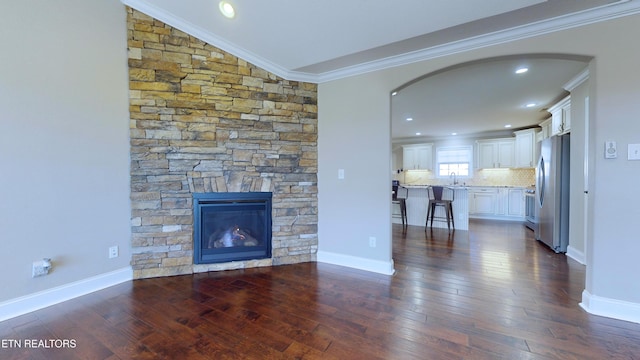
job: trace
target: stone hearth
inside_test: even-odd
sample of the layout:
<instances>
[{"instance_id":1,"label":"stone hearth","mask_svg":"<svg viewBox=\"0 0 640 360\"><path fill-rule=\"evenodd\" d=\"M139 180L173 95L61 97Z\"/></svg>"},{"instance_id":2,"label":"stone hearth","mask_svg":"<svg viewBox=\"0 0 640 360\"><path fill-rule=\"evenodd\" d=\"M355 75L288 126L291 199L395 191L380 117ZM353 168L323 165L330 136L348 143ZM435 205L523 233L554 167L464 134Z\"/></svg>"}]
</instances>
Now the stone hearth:
<instances>
[{"instance_id":1,"label":"stone hearth","mask_svg":"<svg viewBox=\"0 0 640 360\"><path fill-rule=\"evenodd\" d=\"M127 7L130 91L131 183L132 226L132 264L135 278L165 276L208 271L315 261L317 246L317 84L287 81L137 11ZM272 256L268 259L197 265L193 264L193 214L192 193L213 192L250 192L273 192Z\"/></svg>"}]
</instances>

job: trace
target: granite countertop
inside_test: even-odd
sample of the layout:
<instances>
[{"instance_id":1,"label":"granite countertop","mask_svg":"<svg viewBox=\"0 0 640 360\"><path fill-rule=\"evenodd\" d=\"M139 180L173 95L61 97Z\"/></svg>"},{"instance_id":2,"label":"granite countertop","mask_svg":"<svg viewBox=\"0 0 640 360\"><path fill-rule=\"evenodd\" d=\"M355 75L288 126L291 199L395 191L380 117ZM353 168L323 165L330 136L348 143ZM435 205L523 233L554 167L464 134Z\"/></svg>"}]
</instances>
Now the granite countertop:
<instances>
[{"instance_id":1,"label":"granite countertop","mask_svg":"<svg viewBox=\"0 0 640 360\"><path fill-rule=\"evenodd\" d=\"M481 188L521 188L523 189L530 188L530 186L502 186L480 185L445 185L415 184L400 184L400 186L407 188L425 188L431 186L442 186L457 189Z\"/></svg>"},{"instance_id":2,"label":"granite countertop","mask_svg":"<svg viewBox=\"0 0 640 360\"><path fill-rule=\"evenodd\" d=\"M420 189L429 187L430 186L441 186L456 189L467 189L474 186L462 185L428 185L424 184L424 185L421 184L403 185L402 184L399 186L411 189L412 188Z\"/></svg>"}]
</instances>

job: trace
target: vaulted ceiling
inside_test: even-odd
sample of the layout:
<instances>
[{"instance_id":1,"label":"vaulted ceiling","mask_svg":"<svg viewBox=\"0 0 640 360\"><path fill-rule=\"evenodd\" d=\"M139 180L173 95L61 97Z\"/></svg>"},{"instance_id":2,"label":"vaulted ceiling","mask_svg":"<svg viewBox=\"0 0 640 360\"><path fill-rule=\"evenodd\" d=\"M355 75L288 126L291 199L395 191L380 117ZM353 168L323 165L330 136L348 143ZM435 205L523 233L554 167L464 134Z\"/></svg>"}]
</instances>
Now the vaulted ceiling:
<instances>
[{"instance_id":1,"label":"vaulted ceiling","mask_svg":"<svg viewBox=\"0 0 640 360\"><path fill-rule=\"evenodd\" d=\"M235 8L236 16L231 19L223 17L218 9L219 0L121 0L123 3L286 79L320 83L346 77L520 39L640 12L640 0L449 0L445 1L405 0L386 1L378 0L228 0ZM413 117L442 131L440 135L458 130L441 126L455 120L470 131L479 132L498 129L511 117L515 127L527 126L543 116L543 107L563 93L562 85L584 69L587 59L556 59L552 62L522 57L499 63L482 62L464 69L453 69L405 88L400 93L407 101L393 100L393 138L404 138L414 135L418 120L410 125L403 123L407 113L421 114ZM515 60L531 64L532 75L515 83L506 70L516 65ZM440 96L424 96L435 83L441 94L455 94L456 106L433 116L445 105ZM518 113L527 91L539 107ZM476 121L460 122L472 116ZM455 96L447 95L450 102ZM416 98L423 100L418 105Z\"/></svg>"}]
</instances>

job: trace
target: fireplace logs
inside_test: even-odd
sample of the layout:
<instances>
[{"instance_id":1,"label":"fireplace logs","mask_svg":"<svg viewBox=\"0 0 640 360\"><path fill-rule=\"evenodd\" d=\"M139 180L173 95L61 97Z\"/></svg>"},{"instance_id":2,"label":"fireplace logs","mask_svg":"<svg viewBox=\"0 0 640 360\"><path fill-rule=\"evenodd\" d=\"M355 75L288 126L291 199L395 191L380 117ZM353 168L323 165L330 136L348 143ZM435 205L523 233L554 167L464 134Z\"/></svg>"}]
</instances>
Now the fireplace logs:
<instances>
[{"instance_id":1,"label":"fireplace logs","mask_svg":"<svg viewBox=\"0 0 640 360\"><path fill-rule=\"evenodd\" d=\"M212 233L209 237L209 248L215 248L239 246L257 246L259 242L255 238L248 233L237 225L230 228L220 232L220 231Z\"/></svg>"}]
</instances>

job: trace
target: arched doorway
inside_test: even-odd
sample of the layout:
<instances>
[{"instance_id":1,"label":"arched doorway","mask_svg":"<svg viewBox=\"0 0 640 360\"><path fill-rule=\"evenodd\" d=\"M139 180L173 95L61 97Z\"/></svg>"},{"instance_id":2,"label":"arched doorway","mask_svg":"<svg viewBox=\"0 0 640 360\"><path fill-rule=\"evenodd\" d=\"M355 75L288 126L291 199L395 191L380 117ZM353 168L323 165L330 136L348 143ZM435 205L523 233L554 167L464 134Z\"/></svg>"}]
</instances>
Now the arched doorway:
<instances>
[{"instance_id":1,"label":"arched doorway","mask_svg":"<svg viewBox=\"0 0 640 360\"><path fill-rule=\"evenodd\" d=\"M391 96L392 149L392 171L394 179L407 186L417 186L431 184L448 184L453 180L469 185L526 187L535 184L533 162L530 167L508 166L508 173L488 172L478 165L477 140L510 137L514 131L524 129L543 130L539 125L550 117L549 107L575 90L579 99L573 103L572 140L572 161L571 172L575 184L584 184L572 188L571 205L574 209L571 219L572 237L569 255L582 263L586 261L586 238L585 215L587 200L583 194L587 187L589 138L588 125L589 87L584 77L588 78L588 66L591 58L580 56L549 54L529 54L492 58L454 65L419 77L395 89ZM473 148L469 173L461 178L452 179L439 166L438 149L468 147ZM430 144L431 152L427 167L410 169L404 161L404 148L417 144ZM424 211L412 209L409 201L408 218L411 225L424 227ZM527 73L515 73L520 68L529 68Z\"/></svg>"}]
</instances>

